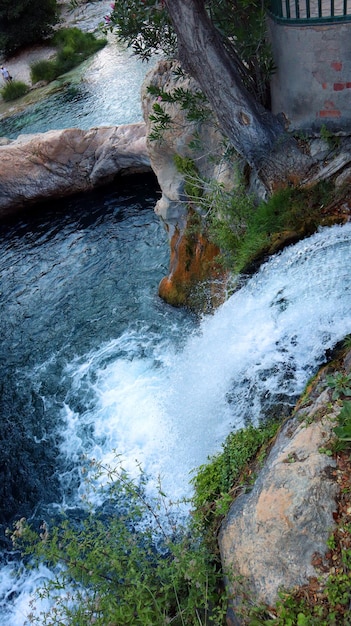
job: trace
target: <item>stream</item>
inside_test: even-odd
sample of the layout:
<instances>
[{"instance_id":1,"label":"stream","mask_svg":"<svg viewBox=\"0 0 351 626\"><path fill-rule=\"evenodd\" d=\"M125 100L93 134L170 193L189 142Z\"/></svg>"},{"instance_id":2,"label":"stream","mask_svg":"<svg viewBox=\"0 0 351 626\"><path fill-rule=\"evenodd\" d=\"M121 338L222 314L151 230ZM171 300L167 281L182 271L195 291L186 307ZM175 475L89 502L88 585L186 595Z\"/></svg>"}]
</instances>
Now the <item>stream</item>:
<instances>
[{"instance_id":1,"label":"stream","mask_svg":"<svg viewBox=\"0 0 351 626\"><path fill-rule=\"evenodd\" d=\"M151 490L161 476L162 487L173 499L191 495L190 477L193 470L218 451L228 432L250 422L257 424L278 406L282 412L289 411L310 377L326 359L327 353L351 331L351 224L324 229L271 258L253 277L242 277L242 286L213 314L200 318L186 310L169 307L157 295L158 282L168 272L169 248L165 231L153 210L159 192L150 176L140 176L121 185L42 205L0 224L1 410L1 493L2 556L0 574L0 621L10 626L24 626L35 590L51 575L44 567L28 572L22 569L3 531L21 515L33 520L44 518L56 510L78 510L85 495L82 467L82 457L112 464L117 452L132 477L140 464L148 476ZM84 128L99 124L123 123L140 120L139 109L133 105L140 74L131 88L133 104L125 101L122 87L111 104L111 81L123 81L115 64L113 78L109 77L110 63L102 64L101 54L120 55L105 49L90 64L76 96L59 94L37 115L34 110L7 122L13 133L45 130L45 110L55 111L48 124L81 124ZM104 80L106 95L99 91ZM132 70L122 63L129 77Z\"/></svg>"}]
</instances>

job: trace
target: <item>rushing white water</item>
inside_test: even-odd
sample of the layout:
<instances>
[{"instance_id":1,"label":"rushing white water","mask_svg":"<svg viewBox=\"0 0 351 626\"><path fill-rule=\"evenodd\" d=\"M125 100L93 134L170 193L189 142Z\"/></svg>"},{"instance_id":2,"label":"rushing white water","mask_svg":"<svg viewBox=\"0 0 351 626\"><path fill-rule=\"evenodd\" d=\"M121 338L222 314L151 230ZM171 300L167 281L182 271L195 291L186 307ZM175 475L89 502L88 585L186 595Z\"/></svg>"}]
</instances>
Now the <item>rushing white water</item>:
<instances>
[{"instance_id":1,"label":"rushing white water","mask_svg":"<svg viewBox=\"0 0 351 626\"><path fill-rule=\"evenodd\" d=\"M228 431L242 426L249 420L256 423L279 401L291 405L319 364L323 362L326 352L351 331L351 225L326 229L275 256L212 316L204 319L199 332L190 336L183 350L177 353L172 345L150 343L148 355L144 333L128 334L70 364L65 374L73 379L63 412L66 426L63 448L70 458L86 452L86 442L81 433L91 429L94 435L89 453L99 460L111 462L113 449L124 456L129 470L136 458L154 478L160 472L165 490L173 496L188 494L189 473L217 450ZM70 400L77 395L89 397L89 409L82 414L70 410ZM108 365L100 365L107 357Z\"/></svg>"},{"instance_id":2,"label":"rushing white water","mask_svg":"<svg viewBox=\"0 0 351 626\"><path fill-rule=\"evenodd\" d=\"M291 406L309 378L325 359L326 352L351 331L351 224L325 229L273 257L211 316L205 317L199 326L185 337L182 348L171 327L166 326L161 333L147 324L125 328L119 335L71 359L63 369L61 384L66 391L64 401L60 403L61 455L67 459L67 470L60 478L64 487L64 506L75 506L84 492L84 484L79 482L79 467L81 454L105 463L113 462L114 450L123 457L125 466L133 473L136 459L150 476L150 485L161 474L163 488L172 498L188 494L190 472L219 449L226 435L249 421L256 423L272 411L275 404ZM10 609L7 601L5 613L8 626L23 626L23 615L37 580L48 572L34 572L32 578L27 576L10 581L8 569L3 568L1 584L18 594ZM31 372L34 377L43 377L50 366L50 360ZM53 402L43 394L43 404Z\"/></svg>"}]
</instances>

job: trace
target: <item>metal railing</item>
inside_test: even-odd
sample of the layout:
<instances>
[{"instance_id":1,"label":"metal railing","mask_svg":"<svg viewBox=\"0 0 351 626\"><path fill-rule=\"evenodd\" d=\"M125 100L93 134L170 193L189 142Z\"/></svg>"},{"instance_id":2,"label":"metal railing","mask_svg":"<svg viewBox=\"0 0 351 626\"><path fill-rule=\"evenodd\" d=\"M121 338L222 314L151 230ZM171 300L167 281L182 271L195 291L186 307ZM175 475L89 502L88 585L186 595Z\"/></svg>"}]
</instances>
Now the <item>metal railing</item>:
<instances>
[{"instance_id":1,"label":"metal railing","mask_svg":"<svg viewBox=\"0 0 351 626\"><path fill-rule=\"evenodd\" d=\"M269 5L269 13L274 20L282 22L299 23L336 23L342 21L347 21L351 20L351 0L270 0Z\"/></svg>"}]
</instances>

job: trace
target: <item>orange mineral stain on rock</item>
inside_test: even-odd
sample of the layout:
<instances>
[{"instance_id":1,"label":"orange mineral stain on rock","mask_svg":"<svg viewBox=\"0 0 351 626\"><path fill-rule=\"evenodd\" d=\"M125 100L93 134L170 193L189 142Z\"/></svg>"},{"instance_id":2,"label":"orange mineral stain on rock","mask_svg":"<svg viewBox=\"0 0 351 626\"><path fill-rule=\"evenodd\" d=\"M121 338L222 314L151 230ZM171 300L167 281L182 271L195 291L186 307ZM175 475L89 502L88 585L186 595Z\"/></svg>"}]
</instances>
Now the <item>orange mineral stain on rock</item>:
<instances>
[{"instance_id":1,"label":"orange mineral stain on rock","mask_svg":"<svg viewBox=\"0 0 351 626\"><path fill-rule=\"evenodd\" d=\"M219 253L219 248L212 243L201 233L181 233L177 228L171 239L170 246L171 250L169 275L161 280L159 287L159 293L160 297L173 306L194 306L194 291L197 285L208 280L214 280L219 277L223 270L219 268L215 260ZM212 299L219 299L221 294L215 293L213 287L210 296Z\"/></svg>"}]
</instances>

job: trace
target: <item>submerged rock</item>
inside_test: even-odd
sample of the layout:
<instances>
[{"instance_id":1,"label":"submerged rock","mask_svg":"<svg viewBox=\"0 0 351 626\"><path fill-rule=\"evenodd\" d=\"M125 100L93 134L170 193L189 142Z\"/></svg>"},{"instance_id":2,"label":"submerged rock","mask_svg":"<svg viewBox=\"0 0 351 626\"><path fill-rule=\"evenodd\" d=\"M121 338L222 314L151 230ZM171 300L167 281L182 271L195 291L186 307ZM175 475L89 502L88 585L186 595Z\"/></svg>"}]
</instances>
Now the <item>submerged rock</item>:
<instances>
[{"instance_id":1,"label":"submerged rock","mask_svg":"<svg viewBox=\"0 0 351 626\"><path fill-rule=\"evenodd\" d=\"M146 146L145 123L138 123L123 126L94 128L87 131L76 129L55 130L35 135L21 135L18 139L0 147L0 217L31 204L45 199L62 197L79 192L84 192L111 182L117 174L123 173L130 174L151 171L150 162Z\"/></svg>"}]
</instances>

